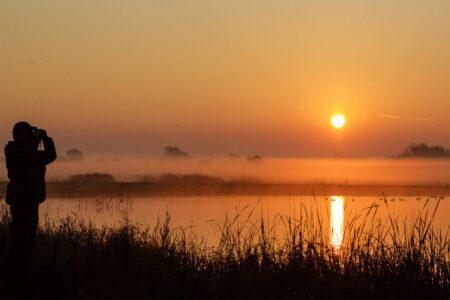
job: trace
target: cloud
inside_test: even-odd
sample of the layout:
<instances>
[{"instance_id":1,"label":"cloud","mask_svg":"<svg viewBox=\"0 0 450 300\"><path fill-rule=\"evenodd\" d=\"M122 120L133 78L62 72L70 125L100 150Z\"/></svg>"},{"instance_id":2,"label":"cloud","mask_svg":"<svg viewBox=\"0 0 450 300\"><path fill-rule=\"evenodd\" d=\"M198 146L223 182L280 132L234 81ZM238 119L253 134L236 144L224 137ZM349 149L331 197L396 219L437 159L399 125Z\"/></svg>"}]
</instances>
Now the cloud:
<instances>
[{"instance_id":1,"label":"cloud","mask_svg":"<svg viewBox=\"0 0 450 300\"><path fill-rule=\"evenodd\" d=\"M428 118L418 117L402 116L386 114L379 114L377 115L378 117L387 118L401 120L408 120L417 121L430 122L434 123L438 121L437 120Z\"/></svg>"},{"instance_id":2,"label":"cloud","mask_svg":"<svg viewBox=\"0 0 450 300\"><path fill-rule=\"evenodd\" d=\"M44 62L34 61L18 61L16 62L10 63L10 65L42 65L43 63Z\"/></svg>"}]
</instances>

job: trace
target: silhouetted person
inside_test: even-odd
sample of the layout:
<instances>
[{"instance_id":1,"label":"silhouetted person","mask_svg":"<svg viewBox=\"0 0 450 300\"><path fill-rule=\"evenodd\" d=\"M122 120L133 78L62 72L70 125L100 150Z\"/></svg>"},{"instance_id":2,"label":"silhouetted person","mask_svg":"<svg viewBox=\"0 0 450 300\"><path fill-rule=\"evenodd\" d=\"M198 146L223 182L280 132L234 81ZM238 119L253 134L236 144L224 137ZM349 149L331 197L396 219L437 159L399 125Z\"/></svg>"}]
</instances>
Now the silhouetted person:
<instances>
[{"instance_id":1,"label":"silhouetted person","mask_svg":"<svg viewBox=\"0 0 450 300\"><path fill-rule=\"evenodd\" d=\"M7 270L7 284L8 294L12 296L23 295L29 283L29 276L30 262L34 247L38 222L38 212L39 204L45 200L46 196L45 180L46 166L57 158L55 148L52 138L48 137L46 131L32 126L26 122L19 122L14 125L13 136L14 141L10 141L5 147L6 165L10 181L7 187L6 200L10 207L12 240L9 248ZM41 141L45 150L37 150Z\"/></svg>"}]
</instances>

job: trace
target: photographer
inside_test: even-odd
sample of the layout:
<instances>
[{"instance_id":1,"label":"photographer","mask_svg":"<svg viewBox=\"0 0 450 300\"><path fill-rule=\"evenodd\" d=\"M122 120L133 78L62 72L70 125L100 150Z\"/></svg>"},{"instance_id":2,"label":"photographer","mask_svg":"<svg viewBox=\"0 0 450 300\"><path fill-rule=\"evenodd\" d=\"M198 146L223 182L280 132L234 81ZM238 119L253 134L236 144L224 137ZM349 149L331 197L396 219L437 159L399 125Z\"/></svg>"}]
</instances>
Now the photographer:
<instances>
[{"instance_id":1,"label":"photographer","mask_svg":"<svg viewBox=\"0 0 450 300\"><path fill-rule=\"evenodd\" d=\"M38 223L38 214L39 204L45 200L46 194L45 181L46 165L52 162L56 159L56 153L54 144L52 139L48 137L46 131L32 126L26 122L17 122L13 128L13 140L8 143L5 148L6 165L8 172L8 177L10 181L7 187L6 201L9 205L12 219L11 226L12 239L9 250L7 276L8 292L12 295L23 294L28 286L30 262L34 247L37 227ZM45 150L38 150L40 142L42 142Z\"/></svg>"}]
</instances>

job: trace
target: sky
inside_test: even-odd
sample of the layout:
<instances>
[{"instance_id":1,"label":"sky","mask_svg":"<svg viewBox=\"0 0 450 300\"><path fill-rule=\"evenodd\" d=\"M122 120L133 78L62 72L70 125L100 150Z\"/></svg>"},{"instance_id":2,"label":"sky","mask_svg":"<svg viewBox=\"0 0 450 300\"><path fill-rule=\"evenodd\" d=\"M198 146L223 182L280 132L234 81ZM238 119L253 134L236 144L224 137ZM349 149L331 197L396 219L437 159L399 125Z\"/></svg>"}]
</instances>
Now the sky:
<instances>
[{"instance_id":1,"label":"sky","mask_svg":"<svg viewBox=\"0 0 450 300\"><path fill-rule=\"evenodd\" d=\"M193 155L220 156L231 152L276 157L331 157L338 154L347 157L383 157L400 152L411 142L424 142L450 147L450 2L442 0L430 1L390 1L384 0L284 1L138 0L130 1L0 0L0 143L5 144L11 137L11 128L16 121L25 120L48 131L62 152L76 146L88 154L158 156L166 145L177 145ZM329 120L334 113L343 113L347 119L347 126L338 130L331 127Z\"/></svg>"}]
</instances>

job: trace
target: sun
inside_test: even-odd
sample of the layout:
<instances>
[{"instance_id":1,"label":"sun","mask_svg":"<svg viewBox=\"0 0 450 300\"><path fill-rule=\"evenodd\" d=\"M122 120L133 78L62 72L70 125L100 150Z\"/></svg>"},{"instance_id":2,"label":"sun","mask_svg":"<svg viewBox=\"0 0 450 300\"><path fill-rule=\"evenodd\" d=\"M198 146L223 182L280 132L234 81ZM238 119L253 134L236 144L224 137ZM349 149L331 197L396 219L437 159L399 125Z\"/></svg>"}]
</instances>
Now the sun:
<instances>
[{"instance_id":1,"label":"sun","mask_svg":"<svg viewBox=\"0 0 450 300\"><path fill-rule=\"evenodd\" d=\"M345 126L346 122L346 121L345 117L341 114L335 114L337 115L333 115L331 119L331 123L334 128L341 128Z\"/></svg>"}]
</instances>

